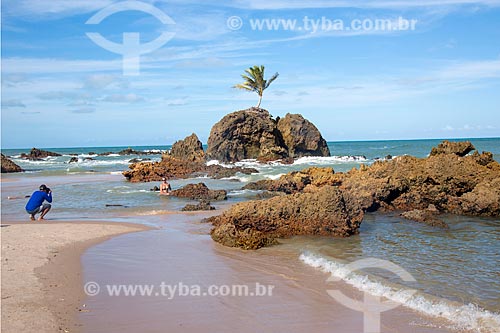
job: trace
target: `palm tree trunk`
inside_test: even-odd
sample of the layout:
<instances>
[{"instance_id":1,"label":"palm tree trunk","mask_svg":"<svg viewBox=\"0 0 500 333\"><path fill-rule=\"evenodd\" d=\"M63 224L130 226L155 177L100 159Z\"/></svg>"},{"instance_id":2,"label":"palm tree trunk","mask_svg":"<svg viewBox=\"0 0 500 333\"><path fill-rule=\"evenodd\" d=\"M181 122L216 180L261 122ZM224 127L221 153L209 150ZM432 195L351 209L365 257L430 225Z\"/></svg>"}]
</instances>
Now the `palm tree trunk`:
<instances>
[{"instance_id":1,"label":"palm tree trunk","mask_svg":"<svg viewBox=\"0 0 500 333\"><path fill-rule=\"evenodd\" d=\"M258 103L256 107L259 108L260 108L261 103L262 99L262 95L259 95L259 99Z\"/></svg>"}]
</instances>

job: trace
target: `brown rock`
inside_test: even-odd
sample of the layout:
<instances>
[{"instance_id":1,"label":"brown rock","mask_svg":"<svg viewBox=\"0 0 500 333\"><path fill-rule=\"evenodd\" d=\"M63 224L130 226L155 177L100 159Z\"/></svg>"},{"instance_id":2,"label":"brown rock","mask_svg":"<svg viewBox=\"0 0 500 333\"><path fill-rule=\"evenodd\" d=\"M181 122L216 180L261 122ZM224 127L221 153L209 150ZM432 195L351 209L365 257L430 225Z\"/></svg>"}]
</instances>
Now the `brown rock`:
<instances>
[{"instance_id":1,"label":"brown rock","mask_svg":"<svg viewBox=\"0 0 500 333\"><path fill-rule=\"evenodd\" d=\"M346 237L357 233L363 217L363 211L358 207L351 206L347 204L343 194L337 187L325 186L312 193L300 193L272 198L267 200L245 202L234 205L221 215L207 219L215 225L211 235L214 240L224 245L241 247L245 249L256 249L260 247L275 243L277 238L295 235L318 235Z\"/></svg>"},{"instance_id":2,"label":"brown rock","mask_svg":"<svg viewBox=\"0 0 500 333\"><path fill-rule=\"evenodd\" d=\"M211 190L203 183L199 183L197 184L189 184L180 189L175 190L171 192L171 195L183 198L203 200L227 200L227 192L224 190Z\"/></svg>"},{"instance_id":3,"label":"brown rock","mask_svg":"<svg viewBox=\"0 0 500 333\"><path fill-rule=\"evenodd\" d=\"M175 158L188 161L203 162L205 161L205 154L202 145L202 143L194 133L189 136L184 139L185 140L180 140L174 143L170 152L170 155Z\"/></svg>"},{"instance_id":4,"label":"brown rock","mask_svg":"<svg viewBox=\"0 0 500 333\"><path fill-rule=\"evenodd\" d=\"M288 155L293 158L296 158L304 156L330 156L330 152L326 142L319 131L316 126L299 114L291 114L287 113L285 117L280 119L277 124L277 127L280 132L285 144L288 149Z\"/></svg>"},{"instance_id":5,"label":"brown rock","mask_svg":"<svg viewBox=\"0 0 500 333\"><path fill-rule=\"evenodd\" d=\"M256 190L278 191L290 194L303 191L306 186L310 184L315 186L334 185L339 185L340 183L341 176L336 174L332 168L325 168L312 167L299 171L295 171L282 176L277 180L261 180L257 182L247 184L243 189Z\"/></svg>"},{"instance_id":6,"label":"brown rock","mask_svg":"<svg viewBox=\"0 0 500 333\"><path fill-rule=\"evenodd\" d=\"M233 176L239 172L245 174L258 173L258 170L251 168L236 167L232 168L227 168L220 165L213 165L207 166L205 162L205 155L203 151L202 145L195 134L193 134L183 140L176 142L172 147L171 152L163 155L161 161L152 163L148 162L134 163L129 166L130 171L124 171L123 174L130 182L138 182L161 181L162 177L170 178L185 178L201 176L208 176L212 178L223 178Z\"/></svg>"},{"instance_id":7,"label":"brown rock","mask_svg":"<svg viewBox=\"0 0 500 333\"><path fill-rule=\"evenodd\" d=\"M463 142L452 142L445 140L436 147L432 148L430 155L433 156L441 154L454 154L462 157L467 155L467 154L475 149L471 142L467 141Z\"/></svg>"},{"instance_id":8,"label":"brown rock","mask_svg":"<svg viewBox=\"0 0 500 333\"><path fill-rule=\"evenodd\" d=\"M23 172L24 170L19 166L8 158L5 155L1 154L1 173L12 173Z\"/></svg>"}]
</instances>

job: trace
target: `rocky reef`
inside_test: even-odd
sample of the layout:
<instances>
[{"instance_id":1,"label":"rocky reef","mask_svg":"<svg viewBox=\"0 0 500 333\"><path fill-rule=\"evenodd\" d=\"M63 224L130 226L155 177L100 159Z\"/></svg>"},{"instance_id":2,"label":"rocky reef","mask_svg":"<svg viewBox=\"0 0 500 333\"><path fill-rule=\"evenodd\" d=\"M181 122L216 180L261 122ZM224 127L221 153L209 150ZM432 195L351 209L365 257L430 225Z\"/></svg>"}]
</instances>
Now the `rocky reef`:
<instances>
[{"instance_id":1,"label":"rocky reef","mask_svg":"<svg viewBox=\"0 0 500 333\"><path fill-rule=\"evenodd\" d=\"M246 159L256 159L262 162L306 156L331 156L325 141L316 127L300 115L288 114L283 118L274 120L266 109L254 108L234 112L225 116L212 127L208 142L207 154L210 159L214 159L224 162L234 162Z\"/></svg>"},{"instance_id":2,"label":"rocky reef","mask_svg":"<svg viewBox=\"0 0 500 333\"><path fill-rule=\"evenodd\" d=\"M47 157L53 157L62 156L61 154L53 152L43 150L35 148L32 148L29 154L23 153L21 154L21 158L22 158L34 161L40 160Z\"/></svg>"},{"instance_id":3,"label":"rocky reef","mask_svg":"<svg viewBox=\"0 0 500 333\"><path fill-rule=\"evenodd\" d=\"M238 167L227 168L220 165L206 165L205 156L201 142L194 133L183 140L174 143L170 152L163 155L161 162L144 162L134 163L129 166L129 170L122 173L130 182L140 182L159 181L164 177L171 179L174 178L186 178L200 176L207 176L213 178L223 178L233 176L238 173L249 174L254 173L258 173L257 169Z\"/></svg>"},{"instance_id":4,"label":"rocky reef","mask_svg":"<svg viewBox=\"0 0 500 333\"><path fill-rule=\"evenodd\" d=\"M463 215L500 217L500 164L494 160L491 153L485 152L466 155L473 146L469 143L444 142L427 158L421 159L409 156L403 156L384 161L378 161L368 167L363 165L346 173L336 173L330 168L310 168L302 171L289 173L276 180L267 180L249 184L244 188L284 192L286 195L266 200L246 202L236 205L221 215L209 219L214 225L211 238L225 245L253 249L275 243L277 238L300 234L346 236L357 233L364 212L382 210L400 210L406 212L403 217L437 226L446 227L438 220L438 213L447 213ZM331 205L335 205L336 210L332 210Z\"/></svg>"},{"instance_id":5,"label":"rocky reef","mask_svg":"<svg viewBox=\"0 0 500 333\"><path fill-rule=\"evenodd\" d=\"M24 170L19 166L8 158L5 155L1 154L1 173L12 173L23 172Z\"/></svg>"}]
</instances>

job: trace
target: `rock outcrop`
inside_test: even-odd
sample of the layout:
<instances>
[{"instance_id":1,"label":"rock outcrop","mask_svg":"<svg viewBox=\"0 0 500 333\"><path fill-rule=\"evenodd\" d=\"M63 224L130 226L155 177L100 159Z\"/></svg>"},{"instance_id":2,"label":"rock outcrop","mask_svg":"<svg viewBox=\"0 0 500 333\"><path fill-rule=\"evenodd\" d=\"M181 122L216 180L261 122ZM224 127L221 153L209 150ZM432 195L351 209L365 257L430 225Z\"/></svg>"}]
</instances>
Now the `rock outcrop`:
<instances>
[{"instance_id":1,"label":"rock outcrop","mask_svg":"<svg viewBox=\"0 0 500 333\"><path fill-rule=\"evenodd\" d=\"M364 212L382 210L402 210L405 218L445 228L447 227L437 216L440 212L463 215L500 217L500 164L493 160L491 153L476 153L466 156L462 156L468 148L463 149L463 143L446 143L446 151L421 159L409 156L403 156L384 161L378 161L368 167L363 165L346 173L336 173L330 168L311 168L298 172L292 172L276 180L267 180L247 185L245 188L280 192L288 194L267 200L247 202L236 205L221 215L211 218L214 228L212 232L213 239L225 245L252 249L275 243L277 238L298 234L325 234L347 236L356 233ZM325 216L331 214L332 221ZM340 210L332 209L332 204Z\"/></svg>"},{"instance_id":2,"label":"rock outcrop","mask_svg":"<svg viewBox=\"0 0 500 333\"><path fill-rule=\"evenodd\" d=\"M180 210L183 211L206 211L215 210L215 207L211 206L210 202L205 200L200 200L198 204L188 204Z\"/></svg>"},{"instance_id":3,"label":"rock outcrop","mask_svg":"<svg viewBox=\"0 0 500 333\"><path fill-rule=\"evenodd\" d=\"M233 205L229 210L218 216L206 219L214 225L211 235L214 240L224 245L232 247L240 247L246 249L257 249L264 246L275 244L278 238L296 235L318 235L346 237L357 233L364 215L363 211L358 207L350 206L343 193L337 188L329 186L324 186L316 191L276 197L267 200L243 202Z\"/></svg>"},{"instance_id":4,"label":"rock outcrop","mask_svg":"<svg viewBox=\"0 0 500 333\"><path fill-rule=\"evenodd\" d=\"M23 172L24 170L19 166L8 158L5 155L1 154L1 173L12 173Z\"/></svg>"},{"instance_id":5,"label":"rock outcrop","mask_svg":"<svg viewBox=\"0 0 500 333\"><path fill-rule=\"evenodd\" d=\"M294 158L306 156L330 156L330 152L325 139L321 135L316 126L299 114L293 114L287 113L285 117L278 120L277 127L282 137L284 142L288 149L288 156Z\"/></svg>"},{"instance_id":6,"label":"rock outcrop","mask_svg":"<svg viewBox=\"0 0 500 333\"><path fill-rule=\"evenodd\" d=\"M122 172L129 182L140 182L159 181L164 177L171 179L174 178L185 178L201 176L207 176L213 178L220 178L231 177L238 173L249 174L254 173L258 173L257 169L239 167L227 168L220 165L206 165L202 146L196 135L193 134L184 140L176 142L173 146L171 152L163 155L161 162L146 162L134 163L129 166L130 170Z\"/></svg>"},{"instance_id":7,"label":"rock outcrop","mask_svg":"<svg viewBox=\"0 0 500 333\"><path fill-rule=\"evenodd\" d=\"M35 148L32 148L29 154L22 153L20 158L36 161L36 160L40 160L47 157L53 157L62 156L61 154L53 152L43 150Z\"/></svg>"},{"instance_id":8,"label":"rock outcrop","mask_svg":"<svg viewBox=\"0 0 500 333\"><path fill-rule=\"evenodd\" d=\"M272 118L268 111L258 108L252 108L228 114L212 127L208 142L207 156L211 159L215 159L224 162L234 162L246 159L255 159L264 162L282 159L289 163L289 157L312 156L329 156L329 151L325 141L315 126L300 115L293 115L289 114L284 118L277 121Z\"/></svg>"},{"instance_id":9,"label":"rock outcrop","mask_svg":"<svg viewBox=\"0 0 500 333\"><path fill-rule=\"evenodd\" d=\"M212 190L207 187L204 183L199 183L197 184L189 184L180 189L174 190L169 195L194 200L227 200L227 192L224 190Z\"/></svg>"},{"instance_id":10,"label":"rock outcrop","mask_svg":"<svg viewBox=\"0 0 500 333\"><path fill-rule=\"evenodd\" d=\"M197 162L205 162L205 153L203 149L202 143L194 133L183 140L180 140L174 143L171 149L170 154L172 157L183 160Z\"/></svg>"},{"instance_id":11,"label":"rock outcrop","mask_svg":"<svg viewBox=\"0 0 500 333\"><path fill-rule=\"evenodd\" d=\"M462 157L475 150L475 148L470 141L460 142L451 142L446 140L442 142L436 147L432 148L431 153L430 151L430 156L433 156L441 154L454 154Z\"/></svg>"}]
</instances>

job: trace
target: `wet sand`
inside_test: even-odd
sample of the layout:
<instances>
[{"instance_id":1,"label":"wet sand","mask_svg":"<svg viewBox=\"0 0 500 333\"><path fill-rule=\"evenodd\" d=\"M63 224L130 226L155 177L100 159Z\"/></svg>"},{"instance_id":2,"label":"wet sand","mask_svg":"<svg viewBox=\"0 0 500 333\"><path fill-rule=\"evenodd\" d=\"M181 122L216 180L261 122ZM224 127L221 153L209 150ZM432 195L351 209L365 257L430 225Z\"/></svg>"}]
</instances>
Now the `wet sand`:
<instances>
[{"instance_id":1,"label":"wet sand","mask_svg":"<svg viewBox=\"0 0 500 333\"><path fill-rule=\"evenodd\" d=\"M81 269L80 258L83 252L91 246L117 235L149 229L145 226L120 223L92 222L53 222L49 220L43 223L37 222L25 223L11 222L2 220L1 232L2 269L1 276L1 316L2 332L78 332L80 326L77 320L77 313L81 310L86 311L82 306Z\"/></svg>"},{"instance_id":2,"label":"wet sand","mask_svg":"<svg viewBox=\"0 0 500 333\"><path fill-rule=\"evenodd\" d=\"M323 332L356 333L363 332L363 317L362 313L343 307L327 294L328 289L339 289L348 296L361 300L363 296L345 284L326 282L328 276L300 262L297 255L280 246L253 251L246 251L223 247L213 242L207 234L210 226L199 223L200 216L181 214L149 217L149 222L156 225L158 229L112 239L89 249L82 258L84 269L84 282L97 282L101 288L101 293L85 300L87 312L80 313L83 332L257 332ZM441 322L425 318L410 310L399 308L382 314L381 332L410 332L421 333L452 332ZM273 286L271 295L254 296L212 296L203 294L211 285L222 286L247 285L252 292L256 283L265 286ZM106 285L154 285L153 293L148 296L109 296ZM173 286L200 286L202 295L167 295L159 293L158 286L162 283Z\"/></svg>"}]
</instances>

